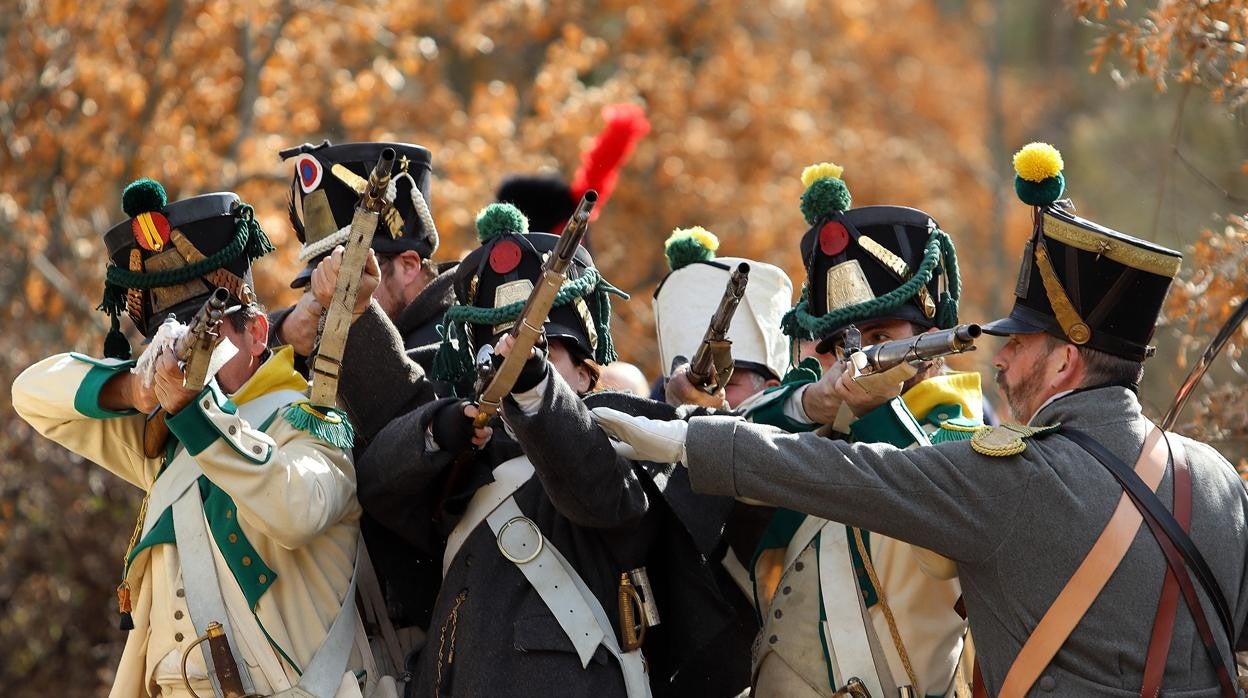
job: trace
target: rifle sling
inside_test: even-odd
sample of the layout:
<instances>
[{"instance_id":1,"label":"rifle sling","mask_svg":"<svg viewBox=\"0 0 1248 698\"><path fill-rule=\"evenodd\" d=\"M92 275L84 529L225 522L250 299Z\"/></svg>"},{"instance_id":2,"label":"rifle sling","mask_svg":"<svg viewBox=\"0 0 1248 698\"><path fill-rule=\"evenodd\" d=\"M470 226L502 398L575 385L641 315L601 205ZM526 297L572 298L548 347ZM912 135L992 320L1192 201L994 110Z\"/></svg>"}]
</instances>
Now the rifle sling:
<instances>
[{"instance_id":1,"label":"rifle sling","mask_svg":"<svg viewBox=\"0 0 1248 698\"><path fill-rule=\"evenodd\" d=\"M1165 667L1170 649L1177 610L1179 589L1176 575L1168 570L1164 580L1161 595L1145 659L1144 678L1140 694L1141 698L1156 698L1162 689ZM1173 511L1176 518L1185 531L1190 531L1191 513L1191 479L1182 442L1176 442L1172 445L1173 475Z\"/></svg>"},{"instance_id":2,"label":"rifle sling","mask_svg":"<svg viewBox=\"0 0 1248 698\"><path fill-rule=\"evenodd\" d=\"M1120 459L1090 436L1077 430L1064 429L1062 433L1092 455L1114 475L1143 517L1165 555L1170 571L1174 573L1208 656L1213 665L1224 694L1230 696L1236 695L1227 661L1218 648L1184 562L1191 566L1207 596L1213 604L1230 646L1234 646L1235 638L1232 622L1225 598L1203 557L1190 538L1156 495Z\"/></svg>"}]
</instances>

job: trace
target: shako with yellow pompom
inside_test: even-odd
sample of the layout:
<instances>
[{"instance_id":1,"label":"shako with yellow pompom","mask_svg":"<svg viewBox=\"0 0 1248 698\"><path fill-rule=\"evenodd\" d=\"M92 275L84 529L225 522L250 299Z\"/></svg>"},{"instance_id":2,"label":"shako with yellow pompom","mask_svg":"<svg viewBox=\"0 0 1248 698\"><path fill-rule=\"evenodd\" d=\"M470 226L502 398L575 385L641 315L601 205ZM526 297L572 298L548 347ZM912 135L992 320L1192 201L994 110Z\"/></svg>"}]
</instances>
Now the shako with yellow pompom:
<instances>
[{"instance_id":1,"label":"shako with yellow pompom","mask_svg":"<svg viewBox=\"0 0 1248 698\"><path fill-rule=\"evenodd\" d=\"M1075 214L1071 203L1061 200L1066 186L1063 157L1052 145L1036 142L1024 146L1014 155L1015 189L1021 201L1033 207L1033 230L1026 246L1014 294L1016 300L1008 317L983 325L985 333L999 335L1047 333L1059 339L1139 362L1153 354L1152 335L1169 285L1180 267L1181 255L1176 251L1113 230Z\"/></svg>"},{"instance_id":2,"label":"shako with yellow pompom","mask_svg":"<svg viewBox=\"0 0 1248 698\"><path fill-rule=\"evenodd\" d=\"M826 162L807 166L800 176L804 188L799 207L809 228L799 244L807 276L798 304L783 318L784 333L795 340L820 339L820 351L827 351L848 325L868 319L905 319L920 328L948 328L957 324L960 286L956 255L951 239L926 212L909 207L885 205L851 208L852 198L841 166Z\"/></svg>"},{"instance_id":3,"label":"shako with yellow pompom","mask_svg":"<svg viewBox=\"0 0 1248 698\"><path fill-rule=\"evenodd\" d=\"M701 227L674 230L664 243L665 254L670 271L660 282L654 293L653 306L660 356L660 371L667 376L679 357L690 361L701 344L708 326L717 308L732 270L742 263L749 264L749 282L728 330L734 367L757 373L765 379L779 379L788 367L787 342L778 329L780 320L792 303L793 284L783 270L771 264L746 258L716 256L721 243L715 234Z\"/></svg>"}]
</instances>

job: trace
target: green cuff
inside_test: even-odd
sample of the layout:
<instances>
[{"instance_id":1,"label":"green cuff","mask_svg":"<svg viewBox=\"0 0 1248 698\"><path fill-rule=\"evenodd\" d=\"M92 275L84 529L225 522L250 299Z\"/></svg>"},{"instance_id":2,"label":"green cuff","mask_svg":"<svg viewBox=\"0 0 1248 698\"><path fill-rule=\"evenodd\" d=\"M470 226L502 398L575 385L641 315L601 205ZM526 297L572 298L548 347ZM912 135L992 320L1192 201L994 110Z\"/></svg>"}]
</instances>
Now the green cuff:
<instances>
[{"instance_id":1,"label":"green cuff","mask_svg":"<svg viewBox=\"0 0 1248 698\"><path fill-rule=\"evenodd\" d=\"M860 443L887 443L902 449L915 444L928 446L928 439L918 423L900 398L894 398L857 419L851 426L851 440Z\"/></svg>"},{"instance_id":2,"label":"green cuff","mask_svg":"<svg viewBox=\"0 0 1248 698\"><path fill-rule=\"evenodd\" d=\"M207 410L213 407L229 412L234 410L225 408L232 405L218 389L215 381L211 381L197 397L176 414L168 417L166 423L170 431L194 457L212 445L221 435L209 418Z\"/></svg>"},{"instance_id":3,"label":"green cuff","mask_svg":"<svg viewBox=\"0 0 1248 698\"><path fill-rule=\"evenodd\" d=\"M99 403L100 391L109 380L134 366L134 361L119 362L98 360L74 353L72 357L91 366L75 394L74 407L81 414L90 418L103 419L121 417L137 414L137 410L114 411L102 407Z\"/></svg>"}]
</instances>

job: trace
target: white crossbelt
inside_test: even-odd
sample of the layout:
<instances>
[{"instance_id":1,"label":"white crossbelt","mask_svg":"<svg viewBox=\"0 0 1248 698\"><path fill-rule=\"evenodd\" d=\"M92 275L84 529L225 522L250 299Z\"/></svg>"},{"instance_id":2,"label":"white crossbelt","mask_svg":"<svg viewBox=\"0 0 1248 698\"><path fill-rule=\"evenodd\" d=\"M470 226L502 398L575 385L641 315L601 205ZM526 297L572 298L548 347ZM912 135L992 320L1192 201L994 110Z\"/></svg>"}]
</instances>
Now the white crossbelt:
<instances>
[{"instance_id":1,"label":"white crossbelt","mask_svg":"<svg viewBox=\"0 0 1248 698\"><path fill-rule=\"evenodd\" d=\"M574 568L542 534L537 525L525 516L512 496L535 472L527 457L522 456L505 462L493 470L495 481L477 490L460 522L449 537L444 559L444 574L470 534L482 522L487 523L495 534L500 553L513 562L538 594L573 645L584 668L588 666L598 646L605 648L617 659L629 698L647 698L651 695L641 650L623 652L604 608Z\"/></svg>"},{"instance_id":2,"label":"white crossbelt","mask_svg":"<svg viewBox=\"0 0 1248 698\"><path fill-rule=\"evenodd\" d=\"M849 547L848 533L844 525L833 523L821 527L818 554L820 591L826 617L822 625L834 677L842 684L854 675L861 680L872 696L892 696L897 694L897 686L893 681L887 660L880 646L873 621L865 606ZM855 603L850 602L846 595L852 595Z\"/></svg>"},{"instance_id":3,"label":"white crossbelt","mask_svg":"<svg viewBox=\"0 0 1248 698\"><path fill-rule=\"evenodd\" d=\"M172 497L173 522L188 610L197 635L204 636L209 622L216 621L222 625L233 653L243 687L247 693L255 692L246 661L236 655L240 644L235 638L220 585L199 490L194 485L202 472L192 455L184 449L155 483L149 495L148 511L144 524L144 535L153 527L168 504L163 503ZM360 555L363 543L360 538L350 584L341 606L324 639L303 672L297 685L274 695L280 696L333 696L342 682L354 640L355 625L353 616ZM296 391L278 391L241 405L238 415L250 424L265 419L281 407L304 396ZM209 644L200 643L206 666L213 667ZM215 671L208 672L215 693L220 697L222 693Z\"/></svg>"},{"instance_id":4,"label":"white crossbelt","mask_svg":"<svg viewBox=\"0 0 1248 698\"><path fill-rule=\"evenodd\" d=\"M160 517L203 473L192 455L183 448L165 470L156 479L147 496L147 507L140 538L145 537L157 523ZM250 425L258 425L281 407L304 398L303 393L292 390L280 390L259 397L240 406L237 414Z\"/></svg>"}]
</instances>

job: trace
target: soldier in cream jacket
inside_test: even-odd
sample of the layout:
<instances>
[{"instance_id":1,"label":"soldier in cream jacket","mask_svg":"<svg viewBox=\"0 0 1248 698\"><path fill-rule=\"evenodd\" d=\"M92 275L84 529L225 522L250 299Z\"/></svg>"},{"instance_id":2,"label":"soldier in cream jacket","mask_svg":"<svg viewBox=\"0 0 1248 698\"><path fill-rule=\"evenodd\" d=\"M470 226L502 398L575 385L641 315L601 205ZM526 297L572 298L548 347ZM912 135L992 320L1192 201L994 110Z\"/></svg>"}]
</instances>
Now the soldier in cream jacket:
<instances>
[{"instance_id":1,"label":"soldier in cream jacket","mask_svg":"<svg viewBox=\"0 0 1248 698\"><path fill-rule=\"evenodd\" d=\"M210 620L223 624L249 691L268 696L298 685L313 695L360 695L355 671L362 666L354 603L350 597L360 518L352 461L326 420L299 419L312 408L301 400L308 384L293 368L290 348L267 350L267 321L250 288L249 260L269 247L249 208L233 194L209 194L165 205L163 188L142 179L122 196L129 219L105 234L111 258L105 306L115 317L103 360L71 352L50 357L25 370L12 386L15 410L44 436L95 462L147 493L126 557L123 582L118 591L127 640L111 695L120 697L220 695L206 659L207 642L191 647ZM168 315L186 323L215 286L230 290L229 308L219 331L237 350L199 393L183 388L183 369L158 335L139 362L152 365L145 378L135 367L115 319L124 309L150 339ZM169 441L159 457L147 457L144 447L145 413L159 406L168 413ZM327 659L312 660L343 609L344 599L351 605L342 614L339 646L326 651Z\"/></svg>"}]
</instances>

